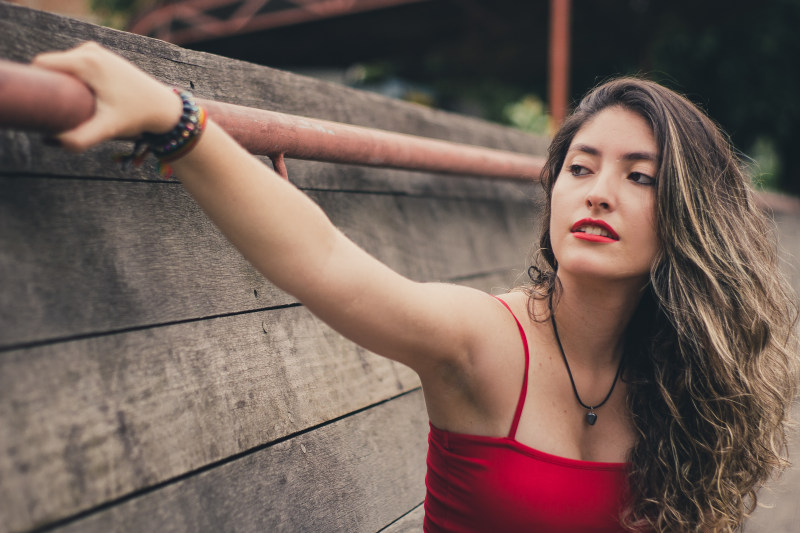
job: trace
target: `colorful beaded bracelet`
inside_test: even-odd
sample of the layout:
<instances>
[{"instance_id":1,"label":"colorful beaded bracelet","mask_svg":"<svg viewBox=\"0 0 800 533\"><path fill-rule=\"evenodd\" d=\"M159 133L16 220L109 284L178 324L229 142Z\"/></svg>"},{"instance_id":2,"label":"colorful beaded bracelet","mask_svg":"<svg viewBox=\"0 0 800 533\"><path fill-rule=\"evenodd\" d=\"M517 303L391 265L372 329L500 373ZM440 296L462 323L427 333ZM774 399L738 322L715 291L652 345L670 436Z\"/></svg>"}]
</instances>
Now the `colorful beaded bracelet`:
<instances>
[{"instance_id":1,"label":"colorful beaded bracelet","mask_svg":"<svg viewBox=\"0 0 800 533\"><path fill-rule=\"evenodd\" d=\"M168 179L175 177L169 163L182 157L192 150L197 143L206 125L206 113L204 109L196 105L191 93L174 88L174 92L179 95L182 101L182 114L176 126L168 132L163 134L144 133L137 139L132 154L118 158L123 165L133 163L136 167L142 163L148 152L152 153L159 161L158 165L159 173Z\"/></svg>"}]
</instances>

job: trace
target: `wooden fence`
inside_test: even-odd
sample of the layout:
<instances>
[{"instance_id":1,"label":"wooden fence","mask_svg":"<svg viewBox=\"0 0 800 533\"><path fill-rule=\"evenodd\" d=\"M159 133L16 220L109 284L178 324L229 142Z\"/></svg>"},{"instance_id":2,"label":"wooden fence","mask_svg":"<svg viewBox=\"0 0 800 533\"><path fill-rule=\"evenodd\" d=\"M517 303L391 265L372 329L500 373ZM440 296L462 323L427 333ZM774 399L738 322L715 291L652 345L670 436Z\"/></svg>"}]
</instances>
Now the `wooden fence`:
<instances>
[{"instance_id":1,"label":"wooden fence","mask_svg":"<svg viewBox=\"0 0 800 533\"><path fill-rule=\"evenodd\" d=\"M159 179L152 165L124 173L110 158L126 146L111 142L79 157L45 145L39 135L0 129L0 533L30 531L298 531L396 532L420 530L424 489L427 419L417 378L411 370L360 349L325 326L296 301L264 280L223 238L178 184ZM536 185L312 162L287 161L292 181L309 194L350 238L396 270L414 279L453 281L496 292L511 286L524 270L538 212ZM512 130L237 61L185 50L165 43L0 2L0 57L24 62L40 51L70 47L86 39L98 40L169 84L193 90L197 96L241 105L532 154L543 154L545 141ZM790 236L800 219L790 208L779 221Z\"/></svg>"},{"instance_id":2,"label":"wooden fence","mask_svg":"<svg viewBox=\"0 0 800 533\"><path fill-rule=\"evenodd\" d=\"M400 531L419 529L424 488L427 419L418 380L411 370L360 349L325 326L295 301L263 279L223 238L178 184L159 180L152 166L124 173L110 158L125 146L114 142L77 157L46 145L38 135L0 130L0 531ZM534 185L291 160L287 164L292 181L311 196L349 237L393 268L414 279L456 281L488 290L509 287L524 267L535 218ZM543 154L545 141L508 129L249 64L181 49L169 44L0 2L0 57L25 62L39 52L92 39L105 44L169 84L192 90L199 97L288 113L528 153Z\"/></svg>"}]
</instances>

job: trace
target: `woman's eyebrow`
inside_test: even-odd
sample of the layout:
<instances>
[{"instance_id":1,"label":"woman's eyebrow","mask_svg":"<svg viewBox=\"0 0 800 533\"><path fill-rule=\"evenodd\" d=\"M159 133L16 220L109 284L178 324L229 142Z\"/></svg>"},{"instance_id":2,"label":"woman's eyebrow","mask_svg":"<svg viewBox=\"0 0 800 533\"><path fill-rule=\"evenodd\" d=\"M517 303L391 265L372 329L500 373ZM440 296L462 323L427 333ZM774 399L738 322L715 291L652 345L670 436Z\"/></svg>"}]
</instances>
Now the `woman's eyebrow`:
<instances>
[{"instance_id":1,"label":"woman's eyebrow","mask_svg":"<svg viewBox=\"0 0 800 533\"><path fill-rule=\"evenodd\" d=\"M650 161L656 163L658 162L658 156L652 152L644 151L639 151L637 152L632 152L624 154L620 159L631 161L637 161L641 160ZM577 151L595 156L601 155L601 151L592 146L584 144L576 144L569 148L569 152Z\"/></svg>"},{"instance_id":2,"label":"woman's eyebrow","mask_svg":"<svg viewBox=\"0 0 800 533\"><path fill-rule=\"evenodd\" d=\"M623 155L621 159L635 161L639 160L643 160L650 161L656 163L658 162L658 157L654 154L650 152L632 152Z\"/></svg>"},{"instance_id":3,"label":"woman's eyebrow","mask_svg":"<svg viewBox=\"0 0 800 533\"><path fill-rule=\"evenodd\" d=\"M584 144L576 144L569 148L569 152L573 151L577 151L589 154L590 155L599 155L602 153L598 149L588 145Z\"/></svg>"}]
</instances>

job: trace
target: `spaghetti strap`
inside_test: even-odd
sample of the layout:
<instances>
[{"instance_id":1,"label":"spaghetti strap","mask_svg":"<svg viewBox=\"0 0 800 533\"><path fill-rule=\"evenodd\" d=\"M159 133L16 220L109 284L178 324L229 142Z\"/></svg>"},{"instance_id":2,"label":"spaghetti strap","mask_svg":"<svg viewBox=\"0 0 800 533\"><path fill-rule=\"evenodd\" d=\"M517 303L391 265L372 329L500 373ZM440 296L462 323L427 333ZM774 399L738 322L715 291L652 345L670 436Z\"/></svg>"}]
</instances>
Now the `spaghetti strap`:
<instances>
[{"instance_id":1,"label":"spaghetti strap","mask_svg":"<svg viewBox=\"0 0 800 533\"><path fill-rule=\"evenodd\" d=\"M529 368L529 349L526 335L522 326L514 313L506 302L496 296L493 296L510 312L518 327L524 350L525 363L522 386L512 424L508 436L512 441L515 437L527 394L527 387Z\"/></svg>"}]
</instances>

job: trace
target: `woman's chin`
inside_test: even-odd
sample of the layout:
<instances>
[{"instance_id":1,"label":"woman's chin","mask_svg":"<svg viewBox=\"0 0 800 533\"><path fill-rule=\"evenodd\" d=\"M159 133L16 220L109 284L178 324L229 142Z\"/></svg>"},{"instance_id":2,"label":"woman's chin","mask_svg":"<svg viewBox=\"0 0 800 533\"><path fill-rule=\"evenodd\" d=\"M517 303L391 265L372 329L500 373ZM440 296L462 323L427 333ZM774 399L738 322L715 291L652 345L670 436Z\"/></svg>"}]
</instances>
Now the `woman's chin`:
<instances>
[{"instance_id":1,"label":"woman's chin","mask_svg":"<svg viewBox=\"0 0 800 533\"><path fill-rule=\"evenodd\" d=\"M558 263L558 274L563 283L567 277L572 283L587 284L593 284L600 283L609 285L624 284L645 285L649 279L649 269L634 270L611 264L607 261L584 261L567 261Z\"/></svg>"}]
</instances>

